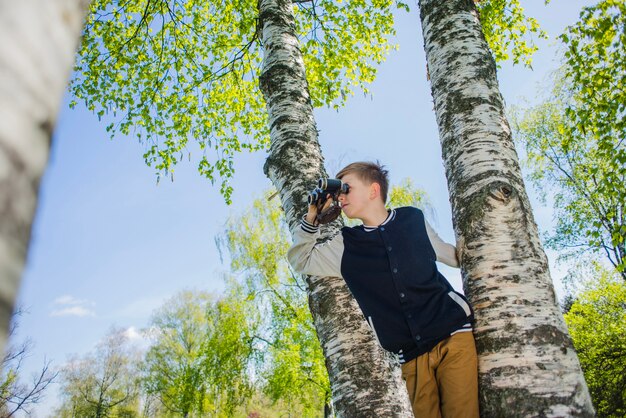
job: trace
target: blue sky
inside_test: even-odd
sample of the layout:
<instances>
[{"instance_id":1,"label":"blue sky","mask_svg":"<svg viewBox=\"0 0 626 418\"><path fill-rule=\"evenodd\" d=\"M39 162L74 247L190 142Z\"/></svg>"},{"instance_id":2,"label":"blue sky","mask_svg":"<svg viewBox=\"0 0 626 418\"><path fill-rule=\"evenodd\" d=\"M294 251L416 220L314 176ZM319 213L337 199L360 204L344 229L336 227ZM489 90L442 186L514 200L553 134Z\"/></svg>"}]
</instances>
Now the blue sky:
<instances>
[{"instance_id":1,"label":"blue sky","mask_svg":"<svg viewBox=\"0 0 626 418\"><path fill-rule=\"evenodd\" d=\"M152 311L177 292L187 288L220 292L228 266L221 263L214 239L221 232L228 217L243 211L271 185L262 172L266 152L237 156L232 207L226 206L215 187L198 175L194 164L183 161L176 169L174 182L163 180L157 185L153 170L145 165L142 158L143 148L132 137L109 140L103 123L80 107L70 111L67 96L59 117L48 168L41 185L39 204L19 300L28 312L22 319L18 339L29 335L37 344L25 367L27 373L37 370L47 357L60 367L70 354L83 354L92 349L112 325L137 330L145 326ZM408 177L427 193L435 211L434 225L445 241L454 242L448 196L429 84L426 79L424 54L417 9L415 5L410 14L398 14L396 42L401 47L381 66L377 80L371 87L374 98L356 94L340 112L317 108L315 114L328 170L332 173L350 161L378 159L389 168L392 184ZM500 87L508 106L536 97L539 83L557 66L554 37L567 25L575 21L582 6L593 2L577 0L553 0L547 7L540 0L521 2L550 35L550 40L539 42L541 49L534 59L534 70L506 65L499 72ZM551 210L538 204L529 187L539 228L545 230L551 226ZM56 384L36 414L45 417L56 404ZM555 253L548 252L555 281L559 280L565 270L554 266ZM460 290L459 271L445 268L444 272Z\"/></svg>"}]
</instances>

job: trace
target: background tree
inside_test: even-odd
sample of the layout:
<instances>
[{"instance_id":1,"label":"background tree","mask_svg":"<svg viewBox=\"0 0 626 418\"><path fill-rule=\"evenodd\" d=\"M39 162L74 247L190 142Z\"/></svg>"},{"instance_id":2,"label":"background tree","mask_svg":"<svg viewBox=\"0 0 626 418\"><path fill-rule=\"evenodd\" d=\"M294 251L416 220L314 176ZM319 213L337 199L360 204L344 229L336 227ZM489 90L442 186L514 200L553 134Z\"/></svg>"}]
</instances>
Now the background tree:
<instances>
[{"instance_id":1,"label":"background tree","mask_svg":"<svg viewBox=\"0 0 626 418\"><path fill-rule=\"evenodd\" d=\"M208 402L207 385L203 373L202 348L209 335L209 329L206 315L210 304L214 302L208 293L186 290L175 295L153 314L147 333L151 338L151 344L147 351L142 365L143 373L142 384L148 396L156 396L167 411L185 417L206 412Z\"/></svg>"},{"instance_id":2,"label":"background tree","mask_svg":"<svg viewBox=\"0 0 626 418\"><path fill-rule=\"evenodd\" d=\"M291 412L301 407L303 416L321 415L326 408L326 414L330 416L330 387L323 354L316 334L307 300L306 285L298 275L294 274L286 260L286 253L291 241L286 222L277 199L266 199L270 194L266 192L266 198L255 200L251 208L244 214L229 220L225 233L217 240L220 251L226 250L232 271L240 277L242 297L261 321L254 335L256 355L254 365L257 374L262 380L260 384L266 394L274 401L282 400L292 407Z\"/></svg>"},{"instance_id":3,"label":"background tree","mask_svg":"<svg viewBox=\"0 0 626 418\"><path fill-rule=\"evenodd\" d=\"M58 377L58 371L51 370L51 361L45 361L41 371L34 375L30 384L24 383L22 366L25 359L30 356L33 346L33 341L29 338L22 342L9 345L0 364L0 416L7 418L20 412L30 415L32 407L41 402L49 385ZM19 307L13 314L9 329L9 339L14 338L19 324L19 318L25 312Z\"/></svg>"},{"instance_id":4,"label":"background tree","mask_svg":"<svg viewBox=\"0 0 626 418\"><path fill-rule=\"evenodd\" d=\"M62 385L61 390L63 402L56 414L63 417L89 416L98 418L113 415L130 417L138 416L139 386L137 367L139 360L138 353L129 346L128 339L121 329L113 328L98 345L93 353L71 359L62 371Z\"/></svg>"},{"instance_id":5,"label":"background tree","mask_svg":"<svg viewBox=\"0 0 626 418\"><path fill-rule=\"evenodd\" d=\"M626 39L623 34L626 23L626 6L620 1L600 1L596 5L582 9L580 21L567 29L560 38L565 48L564 63L559 74L555 76L552 95L544 102L519 114L516 126L518 137L525 147L531 172L530 177L538 188L554 196L556 228L547 241L549 246L574 257L585 251L601 252L626 281L626 146L623 141L626 136L626 115L624 111L626 93L622 87L626 70Z\"/></svg>"},{"instance_id":6,"label":"background tree","mask_svg":"<svg viewBox=\"0 0 626 418\"><path fill-rule=\"evenodd\" d=\"M594 263L588 270L584 290L578 294L569 311L564 315L582 366L592 398L597 410L597 417L623 417L626 413L626 284L615 271L606 270L598 263Z\"/></svg>"},{"instance_id":7,"label":"background tree","mask_svg":"<svg viewBox=\"0 0 626 418\"><path fill-rule=\"evenodd\" d=\"M209 406L209 411L218 416L232 416L237 407L244 405L254 392L254 376L250 375L251 370L250 365L253 352L253 336L255 332L257 319L256 314L245 304L243 295L236 285L232 285L225 296L212 305L208 307L207 316L210 333L202 348L205 380L212 402Z\"/></svg>"},{"instance_id":8,"label":"background tree","mask_svg":"<svg viewBox=\"0 0 626 418\"><path fill-rule=\"evenodd\" d=\"M439 1L421 0L419 4L430 79L452 207L454 225L460 254L465 292L474 307L476 316L475 334L479 358L480 412L487 416L557 416L568 415L593 416L593 410L581 369L556 300L546 257L541 245L521 174L496 77L496 66L482 32L473 1L461 0Z\"/></svg>"}]
</instances>

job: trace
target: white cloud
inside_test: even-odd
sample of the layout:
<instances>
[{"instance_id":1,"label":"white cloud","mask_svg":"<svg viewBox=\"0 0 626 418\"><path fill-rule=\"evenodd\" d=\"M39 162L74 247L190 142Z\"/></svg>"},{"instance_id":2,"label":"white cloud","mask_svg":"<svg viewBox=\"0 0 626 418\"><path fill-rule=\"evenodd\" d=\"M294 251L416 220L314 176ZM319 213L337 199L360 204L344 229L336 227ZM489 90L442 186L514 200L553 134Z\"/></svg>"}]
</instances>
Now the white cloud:
<instances>
[{"instance_id":1,"label":"white cloud","mask_svg":"<svg viewBox=\"0 0 626 418\"><path fill-rule=\"evenodd\" d=\"M135 341L143 339L143 336L140 331L138 331L133 325L125 330L123 334L131 341Z\"/></svg>"},{"instance_id":2,"label":"white cloud","mask_svg":"<svg viewBox=\"0 0 626 418\"><path fill-rule=\"evenodd\" d=\"M91 316L95 316L95 312L84 307L80 306L74 306L70 307L61 309L53 310L50 315L53 316L76 316L80 317Z\"/></svg>"},{"instance_id":3,"label":"white cloud","mask_svg":"<svg viewBox=\"0 0 626 418\"><path fill-rule=\"evenodd\" d=\"M89 301L84 299L78 299L70 295L64 295L55 299L53 303L57 305L94 305L94 302Z\"/></svg>"},{"instance_id":4,"label":"white cloud","mask_svg":"<svg viewBox=\"0 0 626 418\"><path fill-rule=\"evenodd\" d=\"M140 330L133 326L130 326L121 333L127 338L129 343L135 347L142 351L148 349L150 345L150 337Z\"/></svg>"},{"instance_id":5,"label":"white cloud","mask_svg":"<svg viewBox=\"0 0 626 418\"><path fill-rule=\"evenodd\" d=\"M64 295L57 298L53 301L54 308L50 315L51 316L56 316L60 317L65 316L75 316L80 317L95 316L95 312L92 308L96 305L91 301L82 299L78 299L70 295Z\"/></svg>"}]
</instances>

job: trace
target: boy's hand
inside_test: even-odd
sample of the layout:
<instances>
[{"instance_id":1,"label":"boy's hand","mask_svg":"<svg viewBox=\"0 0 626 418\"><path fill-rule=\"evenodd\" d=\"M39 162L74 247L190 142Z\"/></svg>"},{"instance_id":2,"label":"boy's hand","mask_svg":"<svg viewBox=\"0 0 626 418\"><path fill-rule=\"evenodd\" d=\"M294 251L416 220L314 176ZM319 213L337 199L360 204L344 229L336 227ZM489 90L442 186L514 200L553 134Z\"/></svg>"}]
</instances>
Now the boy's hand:
<instances>
[{"instance_id":1,"label":"boy's hand","mask_svg":"<svg viewBox=\"0 0 626 418\"><path fill-rule=\"evenodd\" d=\"M313 204L308 206L308 212L305 218L308 223L315 225L319 225L319 222L317 220L317 214L327 209L331 205L332 201L332 195L328 194L323 206L319 209L317 205Z\"/></svg>"}]
</instances>

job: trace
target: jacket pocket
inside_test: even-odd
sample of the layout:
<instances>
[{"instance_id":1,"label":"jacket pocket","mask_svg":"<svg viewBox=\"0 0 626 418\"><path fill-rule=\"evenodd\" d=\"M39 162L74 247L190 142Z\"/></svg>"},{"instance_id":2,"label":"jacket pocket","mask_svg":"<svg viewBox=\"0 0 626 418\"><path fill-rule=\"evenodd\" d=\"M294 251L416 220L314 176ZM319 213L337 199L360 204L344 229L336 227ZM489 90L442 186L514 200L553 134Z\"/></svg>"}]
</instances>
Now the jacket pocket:
<instances>
[{"instance_id":1,"label":"jacket pocket","mask_svg":"<svg viewBox=\"0 0 626 418\"><path fill-rule=\"evenodd\" d=\"M448 292L448 296L460 306L468 317L471 316L471 309L468 303L460 295L453 291Z\"/></svg>"}]
</instances>

